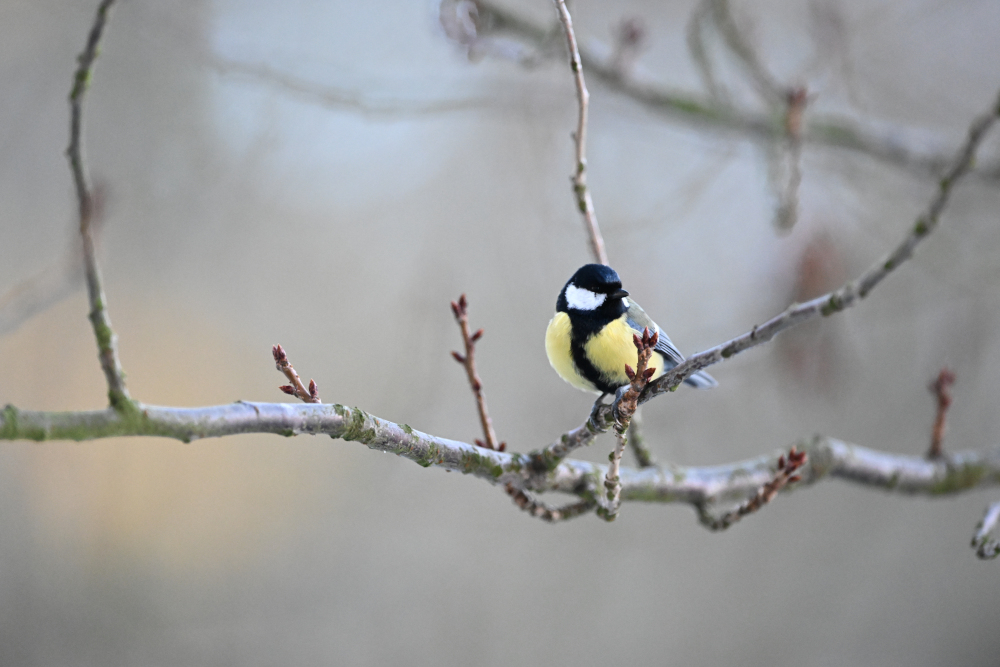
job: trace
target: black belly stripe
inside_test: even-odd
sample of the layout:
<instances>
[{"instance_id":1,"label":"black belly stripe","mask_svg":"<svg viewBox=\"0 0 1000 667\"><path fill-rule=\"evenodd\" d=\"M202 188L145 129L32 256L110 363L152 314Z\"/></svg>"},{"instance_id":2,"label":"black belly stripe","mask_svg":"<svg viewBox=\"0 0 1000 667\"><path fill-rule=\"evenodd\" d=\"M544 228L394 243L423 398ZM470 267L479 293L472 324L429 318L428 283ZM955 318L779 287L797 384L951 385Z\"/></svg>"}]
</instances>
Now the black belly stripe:
<instances>
[{"instance_id":1,"label":"black belly stripe","mask_svg":"<svg viewBox=\"0 0 1000 667\"><path fill-rule=\"evenodd\" d=\"M578 372L598 389L604 393L613 393L616 388L609 388L608 384L604 382L603 377L586 356L584 346L586 341L577 340L575 336L571 341L571 355Z\"/></svg>"},{"instance_id":2,"label":"black belly stripe","mask_svg":"<svg viewBox=\"0 0 1000 667\"><path fill-rule=\"evenodd\" d=\"M608 382L605 376L586 357L585 344L603 325L586 317L573 318L571 314L572 332L570 346L572 359L579 373L596 387L600 391L607 394L614 394L619 386Z\"/></svg>"}]
</instances>

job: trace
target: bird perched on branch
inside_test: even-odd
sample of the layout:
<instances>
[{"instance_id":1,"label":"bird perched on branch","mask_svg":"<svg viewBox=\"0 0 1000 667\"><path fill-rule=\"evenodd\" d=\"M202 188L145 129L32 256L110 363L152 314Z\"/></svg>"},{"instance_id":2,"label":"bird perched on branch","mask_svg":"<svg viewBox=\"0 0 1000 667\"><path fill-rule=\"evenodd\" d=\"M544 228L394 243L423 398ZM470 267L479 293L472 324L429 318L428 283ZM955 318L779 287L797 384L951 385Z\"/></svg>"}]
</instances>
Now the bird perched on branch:
<instances>
[{"instance_id":1,"label":"bird perched on branch","mask_svg":"<svg viewBox=\"0 0 1000 667\"><path fill-rule=\"evenodd\" d=\"M551 365L565 381L582 390L602 394L615 394L618 389L629 382L625 369L626 364L633 368L637 366L638 352L633 340L633 334L642 335L643 328L660 335L648 367L656 369L651 379L655 379L685 360L683 356L656 324L622 287L618 274L607 265L587 264L579 269L564 286L558 297L555 315L548 325L545 341L547 355ZM717 382L707 373L699 371L685 379L685 383L700 389L717 387Z\"/></svg>"}]
</instances>

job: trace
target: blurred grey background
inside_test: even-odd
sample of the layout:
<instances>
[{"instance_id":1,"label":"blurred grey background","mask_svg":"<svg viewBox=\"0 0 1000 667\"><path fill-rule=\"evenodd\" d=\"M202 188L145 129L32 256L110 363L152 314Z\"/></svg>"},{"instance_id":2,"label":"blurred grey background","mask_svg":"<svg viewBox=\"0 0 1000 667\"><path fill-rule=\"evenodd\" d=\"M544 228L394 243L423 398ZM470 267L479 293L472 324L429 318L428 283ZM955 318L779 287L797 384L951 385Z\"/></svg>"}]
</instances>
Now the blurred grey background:
<instances>
[{"instance_id":1,"label":"blurred grey background","mask_svg":"<svg viewBox=\"0 0 1000 667\"><path fill-rule=\"evenodd\" d=\"M0 665L507 665L511 664L996 665L998 564L979 562L967 546L974 526L999 489L928 501L830 481L786 497L723 534L708 534L686 506L628 504L613 525L588 517L553 526L526 517L498 488L336 440L255 436L192 443L147 439L0 445ZM301 374L318 382L322 396L434 434L468 441L478 436L474 404L462 371L447 354L461 345L447 302L467 292L473 326L486 328L477 358L499 437L521 452L545 444L586 418L591 398L564 385L546 363L541 339L559 288L590 255L568 185L577 106L563 59L527 66L490 54L473 62L442 30L435 2L124 0L113 15L86 108L86 152L105 210L100 252L110 306L132 395L147 403L177 405L283 400L269 346L282 343ZM933 193L936 180L850 151L805 147L800 222L789 234L776 233L767 144L666 119L591 79L590 183L613 267L684 352L692 353L740 334L808 291L831 288L866 267L898 240ZM935 410L926 385L946 363L958 374L946 448L992 447L999 432L1000 181L972 177L958 188L939 231L862 305L714 368L718 391L679 391L645 408L649 441L659 459L706 466L771 452L817 432L897 453L925 451ZM742 0L731 4L745 34L778 80L809 87L812 111L842 113L922 151L951 151L997 94L1000 3ZM0 295L54 266L74 245L73 194L65 158L68 84L97 2L1 0L0 34ZM0 339L0 402L33 409L98 409L106 396L81 288ZM685 38L693 2L575 0L572 6L580 40L606 54L623 19L635 19L646 33L634 74L669 89L700 90ZM753 93L717 41L708 43L737 102L753 108ZM507 5L543 27L556 19L549 0L523 0ZM603 461L612 444L603 440L581 456ZM995 136L983 149L983 164L999 154Z\"/></svg>"}]
</instances>

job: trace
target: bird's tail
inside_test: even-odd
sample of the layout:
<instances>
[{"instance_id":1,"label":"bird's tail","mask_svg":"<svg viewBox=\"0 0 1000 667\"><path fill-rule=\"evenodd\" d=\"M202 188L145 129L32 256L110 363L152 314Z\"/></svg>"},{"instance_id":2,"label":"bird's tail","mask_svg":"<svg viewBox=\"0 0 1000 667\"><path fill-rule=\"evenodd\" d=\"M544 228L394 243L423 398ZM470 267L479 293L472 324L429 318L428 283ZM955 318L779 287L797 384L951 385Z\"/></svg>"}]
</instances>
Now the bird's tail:
<instances>
[{"instance_id":1,"label":"bird's tail","mask_svg":"<svg viewBox=\"0 0 1000 667\"><path fill-rule=\"evenodd\" d=\"M698 371L684 380L685 383L698 389L711 389L718 386L718 382L710 375L702 371Z\"/></svg>"}]
</instances>

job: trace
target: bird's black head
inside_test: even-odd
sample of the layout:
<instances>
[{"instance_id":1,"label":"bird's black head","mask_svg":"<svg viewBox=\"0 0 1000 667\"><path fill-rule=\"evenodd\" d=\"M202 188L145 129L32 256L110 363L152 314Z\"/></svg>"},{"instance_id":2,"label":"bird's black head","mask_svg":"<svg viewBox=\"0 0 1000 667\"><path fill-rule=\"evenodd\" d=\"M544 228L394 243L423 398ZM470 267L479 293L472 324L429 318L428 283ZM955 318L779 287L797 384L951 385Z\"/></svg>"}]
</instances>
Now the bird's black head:
<instances>
[{"instance_id":1,"label":"bird's black head","mask_svg":"<svg viewBox=\"0 0 1000 667\"><path fill-rule=\"evenodd\" d=\"M580 268L565 285L559 296L557 303L557 311L575 314L590 314L612 319L619 317L629 308L624 299L629 293L622 289L621 281L617 273L608 266L599 264L587 264Z\"/></svg>"}]
</instances>

